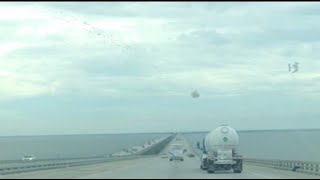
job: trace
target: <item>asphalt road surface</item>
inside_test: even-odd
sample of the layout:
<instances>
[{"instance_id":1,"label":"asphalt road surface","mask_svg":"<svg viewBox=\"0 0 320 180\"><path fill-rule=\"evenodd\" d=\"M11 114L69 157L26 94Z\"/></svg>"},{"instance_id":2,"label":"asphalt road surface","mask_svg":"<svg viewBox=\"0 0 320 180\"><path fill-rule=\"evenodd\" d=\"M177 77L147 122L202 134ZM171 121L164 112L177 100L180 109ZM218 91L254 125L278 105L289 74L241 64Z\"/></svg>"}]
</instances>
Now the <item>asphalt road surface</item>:
<instances>
[{"instance_id":1,"label":"asphalt road surface","mask_svg":"<svg viewBox=\"0 0 320 180\"><path fill-rule=\"evenodd\" d=\"M162 155L168 153L170 147L170 143L160 154L159 157L146 158L142 159L114 162L92 165L49 170L38 171L32 172L1 176L1 177L10 179L14 178L37 179L42 178L46 179L55 178L64 178L81 179L85 178L94 179L101 179L110 178L115 179L124 178L137 179L139 178L144 179L148 178L155 179L213 179L217 178L221 179L225 178L232 179L270 179L275 178L288 179L319 179L320 176L311 175L265 167L260 167L244 163L242 174L236 174L231 171L219 171L213 174L208 174L207 172L200 169L200 159L196 156L192 158L185 155L184 161L174 161L170 162L168 158L162 158ZM186 141L182 138L181 143L184 143L187 150L187 154L193 152ZM171 143L177 142L174 139Z\"/></svg>"}]
</instances>

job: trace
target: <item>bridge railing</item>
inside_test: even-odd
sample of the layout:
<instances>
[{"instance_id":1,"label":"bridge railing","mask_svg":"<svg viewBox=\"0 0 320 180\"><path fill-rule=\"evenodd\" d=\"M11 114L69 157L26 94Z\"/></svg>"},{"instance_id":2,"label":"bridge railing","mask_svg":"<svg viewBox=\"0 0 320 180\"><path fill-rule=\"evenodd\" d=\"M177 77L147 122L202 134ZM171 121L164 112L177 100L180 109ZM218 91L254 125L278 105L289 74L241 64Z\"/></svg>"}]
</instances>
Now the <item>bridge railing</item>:
<instances>
[{"instance_id":1,"label":"bridge railing","mask_svg":"<svg viewBox=\"0 0 320 180\"><path fill-rule=\"evenodd\" d=\"M150 147L147 148L135 154L140 155L156 155L160 153L162 149L166 147L175 137L177 135L171 135L169 136L156 144L154 146Z\"/></svg>"},{"instance_id":2,"label":"bridge railing","mask_svg":"<svg viewBox=\"0 0 320 180\"><path fill-rule=\"evenodd\" d=\"M6 164L1 164L0 167L0 173L1 175L17 173L25 172L42 170L49 169L64 168L68 167L86 165L103 163L110 162L125 160L129 160L138 159L142 158L155 157L154 155L149 155L151 156L145 155L146 156L138 155L134 155L132 156L115 157L103 158L81 159L67 160L59 159L61 160L42 161L38 161L22 162L24 163L19 162Z\"/></svg>"},{"instance_id":3,"label":"bridge railing","mask_svg":"<svg viewBox=\"0 0 320 180\"><path fill-rule=\"evenodd\" d=\"M263 166L268 167L285 170L293 171L301 173L304 173L316 175L320 175L320 170L319 172L320 166L320 162L301 161L287 160L267 159L261 159L249 158L245 158L244 161L245 162L257 165L258 166Z\"/></svg>"}]
</instances>

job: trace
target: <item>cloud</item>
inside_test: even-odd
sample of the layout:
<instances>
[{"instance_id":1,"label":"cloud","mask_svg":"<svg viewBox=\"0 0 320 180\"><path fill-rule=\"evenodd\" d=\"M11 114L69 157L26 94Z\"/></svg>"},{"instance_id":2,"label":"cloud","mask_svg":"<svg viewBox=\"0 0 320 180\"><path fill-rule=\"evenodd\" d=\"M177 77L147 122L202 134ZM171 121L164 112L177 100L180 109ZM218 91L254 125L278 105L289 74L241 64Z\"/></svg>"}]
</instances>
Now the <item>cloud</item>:
<instances>
[{"instance_id":1,"label":"cloud","mask_svg":"<svg viewBox=\"0 0 320 180\"><path fill-rule=\"evenodd\" d=\"M62 78L61 76L67 74L74 74L82 76L116 78L122 76L132 80L142 78L138 76L167 77L167 82L187 85L189 83L194 85L206 84L207 89L209 84L215 84L223 90L227 90L232 87L240 88L237 84L246 84L242 86L249 86L260 81L249 77L263 69L259 66L272 68L278 67L280 63L267 63L266 59L282 59L283 69L289 60L285 58L301 55L315 56L311 49L317 48L317 29L313 27L300 25L292 29L292 21L284 21L287 17L292 16L291 11L297 11L299 6L288 6L289 10L285 10L279 21L269 21L276 15L268 13L273 11L280 12L287 4L276 6L271 3L261 10L257 17L249 17L249 15L258 11L259 4L253 3L240 4L216 3L203 3L197 4L191 3L175 4L168 6L164 3L158 3L159 7L155 9L155 4L145 5L141 3L126 4L108 3L102 4L111 8L104 15L97 13L104 6L95 4L85 5L81 3L54 4L46 3L40 6L29 4L19 6L12 4L7 9L21 10L20 14L9 14L5 27L10 27L17 30L11 32L15 37L13 43L4 44L1 52L8 57L24 59L23 62L15 60L17 67L26 66L33 68L32 73L37 72L50 75L44 77L54 79L58 81L72 81L73 77ZM121 39L117 45L107 42L107 36L111 34ZM25 17L33 23L24 23L19 21L24 13L34 12ZM129 12L140 16L134 16L124 14L120 17L114 14L121 12ZM12 20L18 20L20 25L9 23L8 18ZM189 19L182 19L185 12L190 12ZM246 74L247 68L254 68L257 70ZM260 78L270 78L277 77L279 73L270 77L264 75ZM141 12L155 16L146 17L141 15ZM101 29L95 31L86 27L86 23L94 29ZM204 11L195 15L196 9ZM225 72L220 70L220 68L230 68ZM311 8L307 3L302 9ZM285 26L277 26L281 20ZM63 18L70 22L61 23ZM212 21L208 21L208 17L214 17ZM193 20L197 17L200 18L197 22ZM47 17L52 21L44 21ZM106 36L100 38L98 34ZM234 76L240 72L241 76ZM86 16L91 18L81 19ZM254 27L252 22L257 22ZM73 70L67 69L74 66ZM171 15L176 18L170 19ZM202 22L204 26L199 26ZM307 10L301 10L302 13Z\"/></svg>"},{"instance_id":2,"label":"cloud","mask_svg":"<svg viewBox=\"0 0 320 180\"><path fill-rule=\"evenodd\" d=\"M0 44L0 102L15 102L24 99L44 98L42 102L47 102L49 97L59 98L72 96L76 99L84 96L95 99L107 98L124 99L136 98L145 101L145 107L152 103L151 97L158 97L157 101L170 98L171 105L181 101L181 98L191 98L192 89L197 89L200 93L199 101L209 101L223 103L223 99L240 98L239 102L247 100L250 95L258 95L250 106L257 106L259 96L274 96L278 95L282 97L319 99L319 52L320 44L318 34L319 29L317 9L319 5L314 3L216 3L212 2L190 3L167 3L163 2L149 3L138 2L132 3L73 3L2 3L0 9L2 15L0 18L2 38ZM165 117L159 115L167 110L180 120L187 117L179 116L180 111L168 110L176 108L169 104L170 108L159 112L155 109L150 108L150 118L160 119ZM287 65L296 61L300 63L300 71L294 74L288 72ZM202 116L207 123L212 116L204 113L211 106L202 104L203 110L198 109L197 112L203 112ZM125 115L117 116L121 110L120 106L110 119L122 118L125 123L131 118ZM97 109L100 117L107 116L101 107L86 107L90 113ZM142 109L134 109L131 114L136 118L143 116L136 112ZM184 110L190 110L188 117L195 117L197 113L191 113L191 105ZM276 103L282 98L274 97L269 100ZM129 110L129 105L122 104L123 111ZM225 115L219 115L223 119L229 119ZM11 111L6 111L8 118ZM104 106L113 106L113 103Z\"/></svg>"}]
</instances>

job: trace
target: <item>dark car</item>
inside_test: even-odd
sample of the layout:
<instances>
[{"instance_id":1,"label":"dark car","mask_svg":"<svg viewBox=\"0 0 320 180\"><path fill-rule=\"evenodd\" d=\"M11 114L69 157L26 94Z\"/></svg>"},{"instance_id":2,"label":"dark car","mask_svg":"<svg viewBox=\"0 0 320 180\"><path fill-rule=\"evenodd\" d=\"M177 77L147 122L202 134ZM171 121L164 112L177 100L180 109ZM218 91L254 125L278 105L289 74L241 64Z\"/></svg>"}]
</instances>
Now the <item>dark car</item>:
<instances>
[{"instance_id":1,"label":"dark car","mask_svg":"<svg viewBox=\"0 0 320 180\"><path fill-rule=\"evenodd\" d=\"M188 157L195 157L195 155L193 154L188 154Z\"/></svg>"}]
</instances>

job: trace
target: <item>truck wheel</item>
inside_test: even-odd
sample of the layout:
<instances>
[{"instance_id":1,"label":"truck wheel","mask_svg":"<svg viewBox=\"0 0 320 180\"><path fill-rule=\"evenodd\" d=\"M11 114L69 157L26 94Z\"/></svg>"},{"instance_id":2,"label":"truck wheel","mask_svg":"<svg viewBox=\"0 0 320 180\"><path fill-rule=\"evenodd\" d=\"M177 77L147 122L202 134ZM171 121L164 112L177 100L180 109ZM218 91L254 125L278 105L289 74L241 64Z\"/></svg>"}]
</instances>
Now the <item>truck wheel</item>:
<instances>
[{"instance_id":1,"label":"truck wheel","mask_svg":"<svg viewBox=\"0 0 320 180\"><path fill-rule=\"evenodd\" d=\"M235 169L232 170L234 171L232 172L237 173L237 170Z\"/></svg>"},{"instance_id":2,"label":"truck wheel","mask_svg":"<svg viewBox=\"0 0 320 180\"><path fill-rule=\"evenodd\" d=\"M241 170L234 170L234 173L241 173Z\"/></svg>"},{"instance_id":3,"label":"truck wheel","mask_svg":"<svg viewBox=\"0 0 320 180\"><path fill-rule=\"evenodd\" d=\"M211 170L206 171L210 174L215 173L213 172L215 171Z\"/></svg>"},{"instance_id":4,"label":"truck wheel","mask_svg":"<svg viewBox=\"0 0 320 180\"><path fill-rule=\"evenodd\" d=\"M203 170L207 170L208 169L204 166L202 165L199 167Z\"/></svg>"},{"instance_id":5,"label":"truck wheel","mask_svg":"<svg viewBox=\"0 0 320 180\"><path fill-rule=\"evenodd\" d=\"M236 173L241 173L242 172L242 168L240 167L233 169L233 172Z\"/></svg>"},{"instance_id":6,"label":"truck wheel","mask_svg":"<svg viewBox=\"0 0 320 180\"><path fill-rule=\"evenodd\" d=\"M242 171L242 161L238 161L237 163L233 168L233 172L236 173L241 173Z\"/></svg>"},{"instance_id":7,"label":"truck wheel","mask_svg":"<svg viewBox=\"0 0 320 180\"><path fill-rule=\"evenodd\" d=\"M207 172L210 174L215 172L215 167L214 166L212 167L208 166L207 168Z\"/></svg>"}]
</instances>

